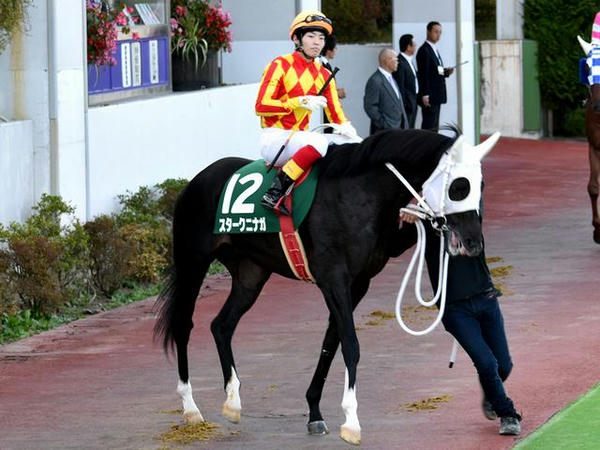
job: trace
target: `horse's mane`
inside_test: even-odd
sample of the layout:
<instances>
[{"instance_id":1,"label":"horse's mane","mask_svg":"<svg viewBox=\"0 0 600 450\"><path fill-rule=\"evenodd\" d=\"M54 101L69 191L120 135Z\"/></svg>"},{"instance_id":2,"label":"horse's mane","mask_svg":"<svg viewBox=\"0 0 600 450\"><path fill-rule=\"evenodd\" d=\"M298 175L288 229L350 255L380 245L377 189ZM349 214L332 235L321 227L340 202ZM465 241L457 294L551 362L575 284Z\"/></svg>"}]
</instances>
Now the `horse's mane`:
<instances>
[{"instance_id":1,"label":"horse's mane","mask_svg":"<svg viewBox=\"0 0 600 450\"><path fill-rule=\"evenodd\" d=\"M338 177L363 173L375 166L380 166L387 162L412 167L422 164L436 164L443 153L452 146L456 138L452 138L431 131L415 129L402 130L398 129L390 129L378 133L367 138L360 143L336 145L330 146L326 156L318 161L320 169L320 176L331 177ZM456 126L446 127L458 136L460 132Z\"/></svg>"}]
</instances>

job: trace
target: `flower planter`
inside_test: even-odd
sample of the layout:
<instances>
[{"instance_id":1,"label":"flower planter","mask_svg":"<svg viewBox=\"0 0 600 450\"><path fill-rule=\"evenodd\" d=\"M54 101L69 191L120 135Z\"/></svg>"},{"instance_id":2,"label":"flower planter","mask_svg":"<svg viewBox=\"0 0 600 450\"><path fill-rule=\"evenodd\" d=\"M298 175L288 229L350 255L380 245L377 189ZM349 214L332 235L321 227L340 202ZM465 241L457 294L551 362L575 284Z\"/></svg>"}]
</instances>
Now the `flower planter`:
<instances>
[{"instance_id":1,"label":"flower planter","mask_svg":"<svg viewBox=\"0 0 600 450\"><path fill-rule=\"evenodd\" d=\"M177 53L172 53L171 57L172 71L172 81L173 91L188 91L215 87L219 85L218 51L209 50L207 56L204 66L199 63L197 67L193 56L186 59Z\"/></svg>"}]
</instances>

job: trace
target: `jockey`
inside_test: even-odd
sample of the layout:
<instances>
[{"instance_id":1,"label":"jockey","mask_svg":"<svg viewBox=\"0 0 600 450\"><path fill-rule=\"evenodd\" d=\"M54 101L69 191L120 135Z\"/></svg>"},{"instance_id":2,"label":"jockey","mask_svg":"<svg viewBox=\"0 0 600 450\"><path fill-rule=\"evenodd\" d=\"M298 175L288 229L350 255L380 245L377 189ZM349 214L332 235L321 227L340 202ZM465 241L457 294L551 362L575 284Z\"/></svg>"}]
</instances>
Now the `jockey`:
<instances>
[{"instance_id":1,"label":"jockey","mask_svg":"<svg viewBox=\"0 0 600 450\"><path fill-rule=\"evenodd\" d=\"M276 162L281 169L262 199L261 204L267 208L276 210L285 215L290 215L282 200L295 181L317 160L326 154L330 142L339 143L360 141L355 129L345 117L338 96L334 79L326 88L320 97L316 95L323 86L331 73L316 60L325 45L325 39L333 32L332 21L319 11L303 11L294 18L291 25L289 35L295 46L295 52L275 58L264 70L255 106L256 114L261 117L261 124L263 131L260 138L261 154L267 163L272 163L284 142L294 133ZM322 107L325 109L326 114L331 123L342 124L334 137L327 137L323 134L307 131L311 113Z\"/></svg>"}]
</instances>

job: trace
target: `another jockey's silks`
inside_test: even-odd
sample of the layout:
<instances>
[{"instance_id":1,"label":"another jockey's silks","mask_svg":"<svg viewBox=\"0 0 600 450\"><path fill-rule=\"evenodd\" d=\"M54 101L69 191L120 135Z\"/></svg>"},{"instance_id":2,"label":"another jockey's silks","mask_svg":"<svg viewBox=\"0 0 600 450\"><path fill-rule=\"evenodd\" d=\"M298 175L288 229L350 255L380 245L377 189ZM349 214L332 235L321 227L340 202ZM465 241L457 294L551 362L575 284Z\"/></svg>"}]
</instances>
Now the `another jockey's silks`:
<instances>
[{"instance_id":1,"label":"another jockey's silks","mask_svg":"<svg viewBox=\"0 0 600 450\"><path fill-rule=\"evenodd\" d=\"M307 130L310 119L310 111L300 107L300 97L307 95L316 95L330 75L329 71L318 62L314 61L307 62L298 51L291 54L281 56L272 61L264 70L255 107L256 114L261 116L261 127L266 128L273 128ZM332 80L322 95L327 99L326 115L331 122L340 124L347 121L338 98L335 80Z\"/></svg>"}]
</instances>

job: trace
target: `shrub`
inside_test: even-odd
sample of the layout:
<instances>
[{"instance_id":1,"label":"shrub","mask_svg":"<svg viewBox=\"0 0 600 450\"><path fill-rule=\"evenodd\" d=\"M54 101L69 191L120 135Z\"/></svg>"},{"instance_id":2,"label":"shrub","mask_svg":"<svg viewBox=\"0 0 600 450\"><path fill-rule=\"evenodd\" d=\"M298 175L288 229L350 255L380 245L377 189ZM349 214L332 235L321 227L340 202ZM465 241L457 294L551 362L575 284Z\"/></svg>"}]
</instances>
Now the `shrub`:
<instances>
[{"instance_id":1,"label":"shrub","mask_svg":"<svg viewBox=\"0 0 600 450\"><path fill-rule=\"evenodd\" d=\"M392 0L322 0L322 12L333 21L334 33L340 43L392 42Z\"/></svg>"},{"instance_id":2,"label":"shrub","mask_svg":"<svg viewBox=\"0 0 600 450\"><path fill-rule=\"evenodd\" d=\"M10 42L12 37L15 33L24 31L27 27L27 9L33 2L33 0L0 0L0 54L4 51L6 47Z\"/></svg>"},{"instance_id":3,"label":"shrub","mask_svg":"<svg viewBox=\"0 0 600 450\"><path fill-rule=\"evenodd\" d=\"M13 295L11 295L12 290L10 284L10 280L8 273L11 263L9 253L3 250L0 250L0 315L4 313L13 313L17 310Z\"/></svg>"},{"instance_id":4,"label":"shrub","mask_svg":"<svg viewBox=\"0 0 600 450\"><path fill-rule=\"evenodd\" d=\"M85 224L84 228L89 237L92 283L107 297L111 297L113 293L119 289L127 278L133 274L133 263L136 252L136 244L126 239L118 227L113 217L102 215Z\"/></svg>"},{"instance_id":5,"label":"shrub","mask_svg":"<svg viewBox=\"0 0 600 450\"><path fill-rule=\"evenodd\" d=\"M579 83L578 68L578 61L584 54L576 38L579 33L586 41L590 41L590 32L598 6L596 0L528 0L524 3L523 12L524 23L523 28L525 38L536 40L538 44L538 70L542 104L545 108L554 110L554 123L558 132L562 131L561 127L570 111L579 108L582 99L587 97L587 89Z\"/></svg>"},{"instance_id":6,"label":"shrub","mask_svg":"<svg viewBox=\"0 0 600 450\"><path fill-rule=\"evenodd\" d=\"M25 239L12 237L8 240L10 252L5 255L11 262L11 268L9 276L22 305L21 309L29 309L37 317L48 315L68 299L66 290L61 288L58 272L54 269L59 263L63 253L60 243L51 241L48 237L39 236Z\"/></svg>"},{"instance_id":7,"label":"shrub","mask_svg":"<svg viewBox=\"0 0 600 450\"><path fill-rule=\"evenodd\" d=\"M163 182L152 187L142 186L134 193L128 192L118 197L123 210L115 217L121 229L125 240L135 244L136 248L136 256L132 264L133 280L141 282L155 282L160 279L171 260L172 251L171 228L175 202L179 194L188 183L186 179L168 179Z\"/></svg>"},{"instance_id":8,"label":"shrub","mask_svg":"<svg viewBox=\"0 0 600 450\"><path fill-rule=\"evenodd\" d=\"M161 215L170 221L172 221L175 207L175 203L181 191L186 187L189 182L185 179L168 179L156 186L161 194L158 200L158 208Z\"/></svg>"},{"instance_id":9,"label":"shrub","mask_svg":"<svg viewBox=\"0 0 600 450\"><path fill-rule=\"evenodd\" d=\"M577 136L581 137L586 135L585 122L585 108L579 107L580 108L573 109L566 112L564 120L561 127L558 131L565 136Z\"/></svg>"},{"instance_id":10,"label":"shrub","mask_svg":"<svg viewBox=\"0 0 600 450\"><path fill-rule=\"evenodd\" d=\"M128 191L126 194L118 195L118 199L121 206L121 211L117 216L117 222L121 225L131 224L152 223L156 222L160 212L158 204L158 195L155 189L145 186L141 186L137 192L132 193Z\"/></svg>"},{"instance_id":11,"label":"shrub","mask_svg":"<svg viewBox=\"0 0 600 450\"><path fill-rule=\"evenodd\" d=\"M150 228L141 224L129 224L123 226L121 230L124 240L134 246L134 257L130 263L131 273L134 280L140 282L144 282L155 283L159 281L165 269L168 265L166 248L169 241L168 229L165 227L158 227Z\"/></svg>"},{"instance_id":12,"label":"shrub","mask_svg":"<svg viewBox=\"0 0 600 450\"><path fill-rule=\"evenodd\" d=\"M58 197L43 194L41 199L33 208L34 214L22 224L13 222L6 228L0 228L0 241L2 258L6 267L5 275L22 309L32 309L33 314L46 314L87 286L88 276L88 237L83 227L73 215L74 209ZM61 226L61 218L67 224Z\"/></svg>"}]
</instances>

